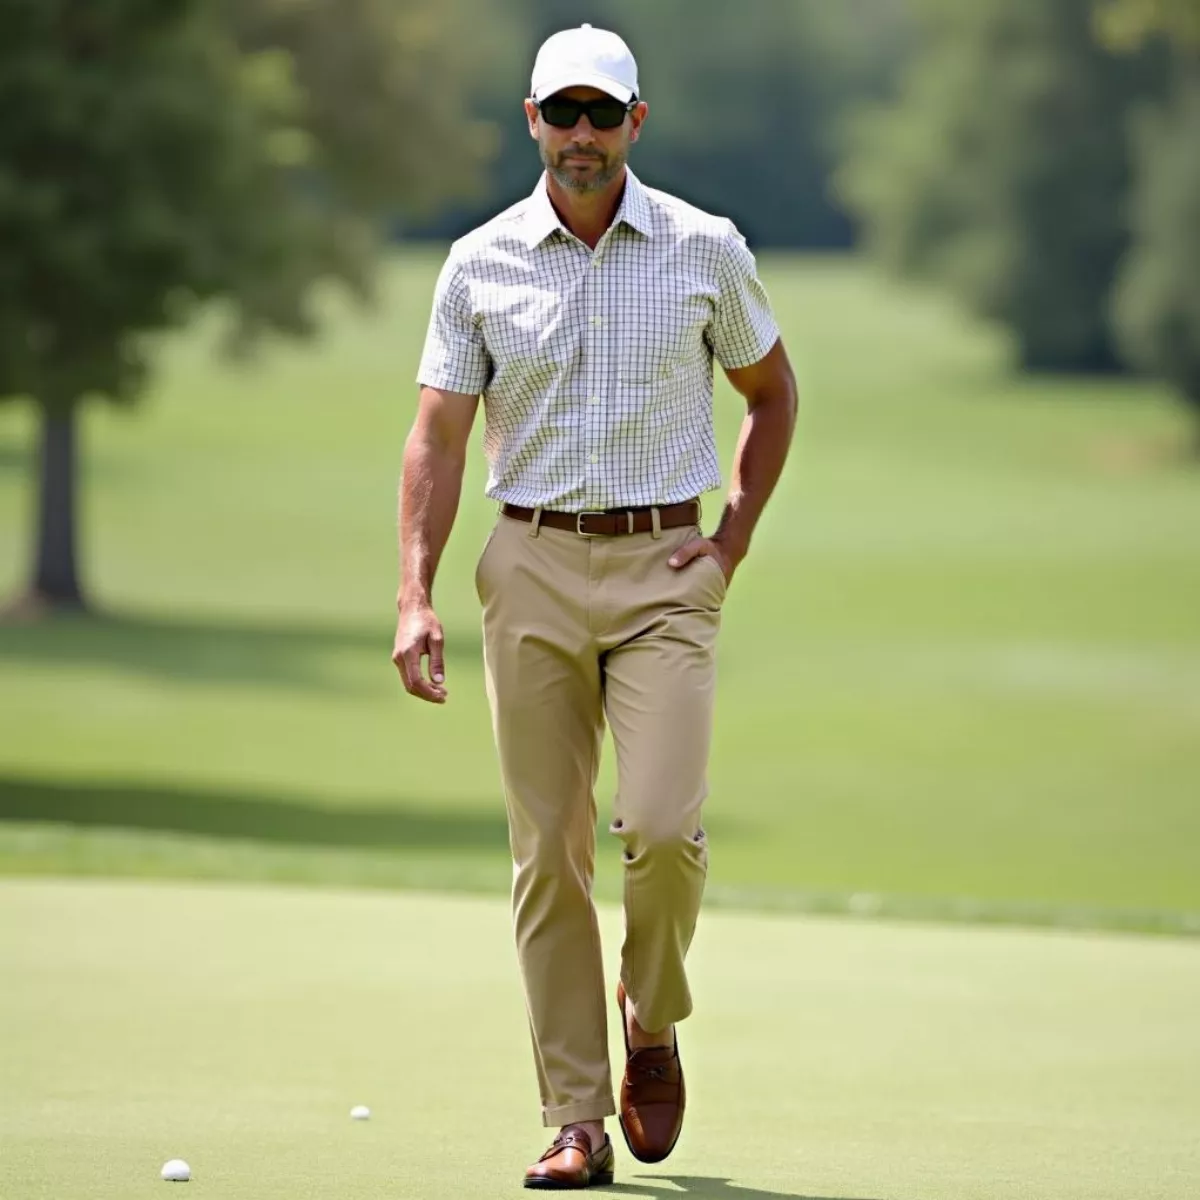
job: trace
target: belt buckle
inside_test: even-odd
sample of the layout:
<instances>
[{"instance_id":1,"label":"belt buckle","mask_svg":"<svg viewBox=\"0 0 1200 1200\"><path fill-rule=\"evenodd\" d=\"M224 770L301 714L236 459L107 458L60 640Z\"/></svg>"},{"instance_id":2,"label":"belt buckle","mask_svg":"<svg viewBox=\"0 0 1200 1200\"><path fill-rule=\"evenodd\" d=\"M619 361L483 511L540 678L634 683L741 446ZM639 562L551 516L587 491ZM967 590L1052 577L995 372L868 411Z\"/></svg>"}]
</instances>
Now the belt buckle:
<instances>
[{"instance_id":1,"label":"belt buckle","mask_svg":"<svg viewBox=\"0 0 1200 1200\"><path fill-rule=\"evenodd\" d=\"M588 533L582 527L583 519L589 516L606 516L610 514L600 510L591 510L589 511L583 511L576 514L575 531L580 537L600 537L605 535L597 533Z\"/></svg>"}]
</instances>

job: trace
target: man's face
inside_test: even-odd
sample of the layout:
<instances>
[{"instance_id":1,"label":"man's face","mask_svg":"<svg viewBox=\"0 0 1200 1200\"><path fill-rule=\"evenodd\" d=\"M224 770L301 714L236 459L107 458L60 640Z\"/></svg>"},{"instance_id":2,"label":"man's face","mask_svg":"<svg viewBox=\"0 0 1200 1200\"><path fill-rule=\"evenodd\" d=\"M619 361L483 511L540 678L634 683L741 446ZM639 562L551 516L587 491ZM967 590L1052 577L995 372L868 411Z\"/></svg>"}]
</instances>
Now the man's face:
<instances>
[{"instance_id":1,"label":"man's face","mask_svg":"<svg viewBox=\"0 0 1200 1200\"><path fill-rule=\"evenodd\" d=\"M531 100L526 100L526 109L531 134L538 142L542 160L548 171L563 188L578 192L600 191L617 176L627 159L630 145L638 138L648 107L641 102L613 129L596 129L584 112L569 129L549 124ZM571 87L556 93L554 99L611 102L612 98L597 89L586 87Z\"/></svg>"}]
</instances>

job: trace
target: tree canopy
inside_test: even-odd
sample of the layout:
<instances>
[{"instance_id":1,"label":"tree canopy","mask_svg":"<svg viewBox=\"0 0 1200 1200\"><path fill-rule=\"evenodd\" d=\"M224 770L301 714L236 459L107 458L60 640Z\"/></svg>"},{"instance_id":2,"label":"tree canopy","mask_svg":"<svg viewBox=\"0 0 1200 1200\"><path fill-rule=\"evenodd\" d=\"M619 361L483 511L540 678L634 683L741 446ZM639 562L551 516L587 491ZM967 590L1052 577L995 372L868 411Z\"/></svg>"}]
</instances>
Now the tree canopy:
<instances>
[{"instance_id":1,"label":"tree canopy","mask_svg":"<svg viewBox=\"0 0 1200 1200\"><path fill-rule=\"evenodd\" d=\"M891 268L942 281L977 314L1003 323L1015 334L1022 366L1066 370L1106 369L1118 362L1106 301L1111 281L1130 242L1126 204L1132 173L1126 116L1135 101L1160 91L1161 70L1150 53L1115 55L1098 44L1093 33L1091 0L978 0L967 6L952 0L923 0L920 47L904 79L900 104L866 111L851 132L849 159L840 177L841 194L863 221L866 241Z\"/></svg>"},{"instance_id":2,"label":"tree canopy","mask_svg":"<svg viewBox=\"0 0 1200 1200\"><path fill-rule=\"evenodd\" d=\"M486 125L469 113L474 54L489 41L487 9L465 0L257 0L42 0L8 5L0 56L0 400L35 401L43 421L34 594L74 604L81 599L75 564L75 446L72 415L79 402L97 396L130 403L142 392L152 335L182 323L205 301L227 300L243 347L267 329L302 335L315 328L309 302L315 283L332 278L365 296L390 217L470 194L479 185L492 142ZM445 20L458 10L468 34Z\"/></svg>"}]
</instances>

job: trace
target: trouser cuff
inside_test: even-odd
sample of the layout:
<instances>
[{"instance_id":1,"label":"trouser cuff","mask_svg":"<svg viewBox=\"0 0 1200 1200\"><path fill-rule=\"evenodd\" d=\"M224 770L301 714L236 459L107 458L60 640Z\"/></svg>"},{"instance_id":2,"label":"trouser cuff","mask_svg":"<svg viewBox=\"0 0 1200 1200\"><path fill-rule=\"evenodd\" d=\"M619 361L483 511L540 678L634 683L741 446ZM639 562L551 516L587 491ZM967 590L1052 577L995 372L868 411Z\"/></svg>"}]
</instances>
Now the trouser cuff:
<instances>
[{"instance_id":1,"label":"trouser cuff","mask_svg":"<svg viewBox=\"0 0 1200 1200\"><path fill-rule=\"evenodd\" d=\"M543 1125L554 1128L575 1123L599 1120L616 1114L616 1107L613 1098L609 1096L562 1106L543 1108Z\"/></svg>"}]
</instances>

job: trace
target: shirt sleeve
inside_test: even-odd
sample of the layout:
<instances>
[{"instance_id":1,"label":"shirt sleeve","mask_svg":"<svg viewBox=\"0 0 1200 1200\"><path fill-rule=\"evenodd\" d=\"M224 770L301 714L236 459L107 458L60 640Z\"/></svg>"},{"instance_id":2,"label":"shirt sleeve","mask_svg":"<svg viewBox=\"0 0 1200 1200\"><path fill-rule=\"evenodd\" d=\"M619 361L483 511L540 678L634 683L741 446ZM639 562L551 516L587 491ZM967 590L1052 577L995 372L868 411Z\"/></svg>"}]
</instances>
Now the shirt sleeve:
<instances>
[{"instance_id":1,"label":"shirt sleeve","mask_svg":"<svg viewBox=\"0 0 1200 1200\"><path fill-rule=\"evenodd\" d=\"M726 370L749 366L761 360L771 349L780 336L766 291L757 274L755 259L740 231L730 222L718 265L718 295L710 336L715 358Z\"/></svg>"},{"instance_id":2,"label":"shirt sleeve","mask_svg":"<svg viewBox=\"0 0 1200 1200\"><path fill-rule=\"evenodd\" d=\"M431 315L417 376L418 385L477 396L484 390L491 376L492 364L484 342L482 331L473 319L470 308L468 289L459 263L451 257L444 263L436 285Z\"/></svg>"}]
</instances>

